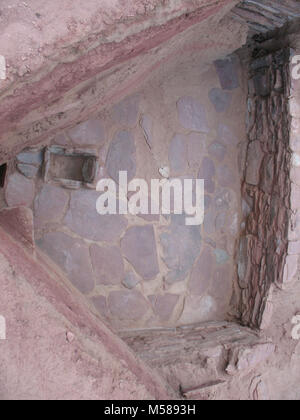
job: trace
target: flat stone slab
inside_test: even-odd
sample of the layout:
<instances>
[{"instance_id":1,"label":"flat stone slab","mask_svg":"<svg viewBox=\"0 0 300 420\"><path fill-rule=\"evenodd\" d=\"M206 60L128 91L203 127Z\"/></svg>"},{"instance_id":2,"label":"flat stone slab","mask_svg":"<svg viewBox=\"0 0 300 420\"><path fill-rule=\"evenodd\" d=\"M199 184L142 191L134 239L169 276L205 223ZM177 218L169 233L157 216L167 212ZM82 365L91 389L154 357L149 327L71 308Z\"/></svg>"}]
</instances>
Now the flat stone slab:
<instances>
[{"instance_id":1,"label":"flat stone slab","mask_svg":"<svg viewBox=\"0 0 300 420\"><path fill-rule=\"evenodd\" d=\"M110 145L108 152L106 163L106 168L107 172L111 178L118 182L119 178L119 171L127 171L128 179L129 181L135 176L136 170L136 151L135 144L133 136L130 132L126 131L119 131L114 137Z\"/></svg>"},{"instance_id":2,"label":"flat stone slab","mask_svg":"<svg viewBox=\"0 0 300 420\"><path fill-rule=\"evenodd\" d=\"M91 258L92 264L96 278L97 284L111 285L115 285L120 284L123 278L124 274L124 266L122 256L119 248L115 246L111 247L105 247L96 245L92 245L90 249Z\"/></svg>"},{"instance_id":3,"label":"flat stone slab","mask_svg":"<svg viewBox=\"0 0 300 420\"><path fill-rule=\"evenodd\" d=\"M122 253L133 266L137 273L146 280L152 280L159 272L156 244L153 226L150 225L146 226L136 226L129 228L121 242Z\"/></svg>"},{"instance_id":4,"label":"flat stone slab","mask_svg":"<svg viewBox=\"0 0 300 420\"><path fill-rule=\"evenodd\" d=\"M131 291L114 291L109 294L107 301L109 310L113 317L122 320L131 320L135 321L139 320L145 315L149 308L149 305L141 293L132 289Z\"/></svg>"},{"instance_id":5,"label":"flat stone slab","mask_svg":"<svg viewBox=\"0 0 300 420\"><path fill-rule=\"evenodd\" d=\"M167 284L181 281L187 276L200 252L201 246L201 238L199 226L185 226L185 216L173 215L171 219L171 224L168 228L167 232L163 232L160 236L160 240L163 248L163 259L170 271L166 277Z\"/></svg>"},{"instance_id":6,"label":"flat stone slab","mask_svg":"<svg viewBox=\"0 0 300 420\"><path fill-rule=\"evenodd\" d=\"M23 206L27 207L31 206L34 198L35 190L35 185L33 181L29 179L18 173L15 173L9 176L5 192L5 198L8 206L13 207Z\"/></svg>"},{"instance_id":7,"label":"flat stone slab","mask_svg":"<svg viewBox=\"0 0 300 420\"><path fill-rule=\"evenodd\" d=\"M72 237L62 232L52 232L47 234L41 239L37 241L37 245L64 271L74 286L82 293L90 293L94 288L94 279L92 271L88 246L81 240Z\"/></svg>"},{"instance_id":8,"label":"flat stone slab","mask_svg":"<svg viewBox=\"0 0 300 420\"><path fill-rule=\"evenodd\" d=\"M46 223L57 221L60 221L63 216L69 201L69 196L63 189L53 185L49 184L45 184L39 194L36 198L34 204L34 222L36 227L40 227Z\"/></svg>"},{"instance_id":9,"label":"flat stone slab","mask_svg":"<svg viewBox=\"0 0 300 420\"><path fill-rule=\"evenodd\" d=\"M64 220L65 225L71 230L84 238L97 241L113 242L120 238L127 225L127 221L123 216L117 215L101 215L97 213L96 206L96 202L100 194L94 191L80 190L72 192L69 211L68 211Z\"/></svg>"}]
</instances>

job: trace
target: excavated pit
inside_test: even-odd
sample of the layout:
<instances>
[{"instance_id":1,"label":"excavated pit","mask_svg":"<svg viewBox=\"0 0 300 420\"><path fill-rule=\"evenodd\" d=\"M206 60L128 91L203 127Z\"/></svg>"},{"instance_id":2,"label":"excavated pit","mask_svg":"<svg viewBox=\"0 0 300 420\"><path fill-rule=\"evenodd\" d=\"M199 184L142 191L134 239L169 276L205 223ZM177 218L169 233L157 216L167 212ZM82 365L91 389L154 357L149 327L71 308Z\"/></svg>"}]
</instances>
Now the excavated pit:
<instances>
[{"instance_id":1,"label":"excavated pit","mask_svg":"<svg viewBox=\"0 0 300 420\"><path fill-rule=\"evenodd\" d=\"M146 82L128 92L117 101L58 131L32 148L27 147L0 168L1 208L25 206L33 211L35 243L38 255L46 255L67 278L71 285L84 296L92 312L113 329L152 367L164 367L164 375L175 390L181 388L186 399L197 395L198 372L192 380L186 377L184 362L195 364L198 356L214 348L220 360L224 358L224 349L231 354L239 346L253 346L260 340L257 331L266 327L272 315L272 294L275 287L283 288L291 283L298 265L298 231L297 204L298 144L292 143L297 129L298 108L293 104L298 92L291 78L291 60L295 54L286 35L280 36L288 41L278 44L277 18L270 27L264 25L262 21L249 23L251 39L247 47L210 61L198 52L192 52L187 60L174 62L147 77ZM205 217L202 226L185 226L184 215L99 215L96 211L96 183L105 177L117 181L119 171L127 171L129 180L139 177L148 183L166 173L169 179L203 178L205 182ZM238 20L249 19L254 2L245 2L234 10L233 18ZM213 368L204 381L215 386L221 383ZM181 359L178 363L177 354L186 355ZM266 354L275 350L267 346ZM293 47L299 44L296 37Z\"/></svg>"},{"instance_id":2,"label":"excavated pit","mask_svg":"<svg viewBox=\"0 0 300 420\"><path fill-rule=\"evenodd\" d=\"M25 150L17 156L15 170L9 174L6 190L6 197L10 206L28 203L34 212L35 235L38 247L57 263L75 287L84 294L105 321L118 330L150 327L176 326L201 322L229 320L236 310L230 302L237 286L236 251L242 220L241 197L241 182L243 171L243 152L248 144L244 126L246 95L242 67L237 54L223 60L219 60L204 67L197 56L187 63L183 63L170 75L158 75L140 89L106 111L57 135L46 149ZM204 179L205 199L205 216L203 226L185 226L185 215L113 215L101 216L96 213L96 202L100 194L95 191L96 182L106 177L118 181L119 171L128 171L128 181L134 178L144 179L150 187L152 179L162 179L161 168L168 168L170 179Z\"/></svg>"}]
</instances>

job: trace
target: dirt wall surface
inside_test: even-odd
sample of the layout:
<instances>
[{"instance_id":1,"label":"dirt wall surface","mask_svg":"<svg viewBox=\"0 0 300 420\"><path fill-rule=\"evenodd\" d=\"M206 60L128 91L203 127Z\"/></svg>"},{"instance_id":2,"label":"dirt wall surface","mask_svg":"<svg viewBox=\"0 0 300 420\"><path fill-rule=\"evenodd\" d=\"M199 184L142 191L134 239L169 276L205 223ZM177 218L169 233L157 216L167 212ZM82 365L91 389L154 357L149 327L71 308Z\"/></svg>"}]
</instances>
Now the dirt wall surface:
<instances>
[{"instance_id":1,"label":"dirt wall surface","mask_svg":"<svg viewBox=\"0 0 300 420\"><path fill-rule=\"evenodd\" d=\"M240 24L231 22L228 26L221 29L216 38L216 25L236 2L227 0L206 2L173 1L144 3L139 1L115 2L101 3L91 0L85 3L85 11L81 10L79 3L69 2L56 4L48 1L27 3L18 1L6 2L3 6L1 17L3 53L7 61L7 80L1 83L1 159L3 160L26 144L32 143L60 128L70 125L109 103L117 102L142 81L148 77L153 70L173 58L177 59L181 53L193 50L206 50L211 54L216 54L219 40L224 54L245 40L246 29L242 29ZM195 35L194 29L205 25L205 37ZM27 40L20 43L20 37Z\"/></svg>"}]
</instances>

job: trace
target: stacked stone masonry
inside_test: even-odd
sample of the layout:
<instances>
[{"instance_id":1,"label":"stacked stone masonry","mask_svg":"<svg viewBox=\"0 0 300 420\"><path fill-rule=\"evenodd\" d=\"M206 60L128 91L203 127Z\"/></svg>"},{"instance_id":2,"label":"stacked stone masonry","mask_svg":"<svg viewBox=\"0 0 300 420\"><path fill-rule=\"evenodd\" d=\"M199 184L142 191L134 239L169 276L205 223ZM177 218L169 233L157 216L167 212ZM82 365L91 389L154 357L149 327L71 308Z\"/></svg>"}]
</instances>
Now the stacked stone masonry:
<instances>
[{"instance_id":1,"label":"stacked stone masonry","mask_svg":"<svg viewBox=\"0 0 300 420\"><path fill-rule=\"evenodd\" d=\"M274 53L258 57L251 62L249 72L249 90L247 106L247 122L248 144L244 178L242 188L242 202L244 222L243 231L240 242L238 260L238 269L239 285L241 289L241 298L240 307L242 324L256 328L262 328L270 317L272 291L275 284L280 287L290 278L294 276L296 264L290 272L290 256L287 257L290 208L291 185L290 178L290 166L291 156L289 143L291 122L289 108L290 86L290 49L285 49ZM296 263L296 256L291 258Z\"/></svg>"},{"instance_id":2,"label":"stacked stone masonry","mask_svg":"<svg viewBox=\"0 0 300 420\"><path fill-rule=\"evenodd\" d=\"M155 75L142 89L123 99L111 108L59 134L43 146L59 146L69 151L85 151L98 156L99 169L95 180L108 177L117 180L119 170L127 170L129 179L144 178L150 186L151 178L205 178L205 218L203 226L185 226L185 216L142 215L136 216L112 215L100 216L96 211L96 202L99 195L93 186L74 183L64 185L52 179L45 179L43 157L40 149L24 150L10 166L5 189L6 204L11 207L22 205L33 209L36 243L64 272L75 287L85 295L90 303L103 319L118 329L138 327L173 326L193 323L227 319L236 276L235 261L241 219L241 178L242 174L241 153L247 143L244 125L244 106L246 99L239 59L235 55L208 66L199 72L202 63L195 57L172 75L166 74L164 79Z\"/></svg>"}]
</instances>

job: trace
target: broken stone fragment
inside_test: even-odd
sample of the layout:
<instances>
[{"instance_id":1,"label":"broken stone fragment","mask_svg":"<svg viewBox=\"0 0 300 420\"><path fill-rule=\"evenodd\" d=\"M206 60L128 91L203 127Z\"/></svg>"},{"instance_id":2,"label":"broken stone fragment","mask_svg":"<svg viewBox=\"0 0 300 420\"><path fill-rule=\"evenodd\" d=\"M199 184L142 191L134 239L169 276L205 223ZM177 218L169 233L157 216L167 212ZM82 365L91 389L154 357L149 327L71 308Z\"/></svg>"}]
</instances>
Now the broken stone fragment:
<instances>
[{"instance_id":1,"label":"broken stone fragment","mask_svg":"<svg viewBox=\"0 0 300 420\"><path fill-rule=\"evenodd\" d=\"M22 175L17 172L9 176L5 192L5 198L8 206L13 207L23 206L27 207L31 206L34 198L35 190L35 186L33 181L28 179Z\"/></svg>"},{"instance_id":2,"label":"broken stone fragment","mask_svg":"<svg viewBox=\"0 0 300 420\"><path fill-rule=\"evenodd\" d=\"M142 276L146 280L152 280L159 272L157 255L157 251L153 226L147 225L149 226L134 226L128 229L124 237L121 242L121 246L123 254L128 261L132 264L138 274Z\"/></svg>"},{"instance_id":3,"label":"broken stone fragment","mask_svg":"<svg viewBox=\"0 0 300 420\"><path fill-rule=\"evenodd\" d=\"M46 149L51 153L61 155L67 154L66 153L67 149L65 147L54 145L53 145Z\"/></svg>"},{"instance_id":4,"label":"broken stone fragment","mask_svg":"<svg viewBox=\"0 0 300 420\"><path fill-rule=\"evenodd\" d=\"M67 342L71 343L75 340L75 336L72 332L68 331L66 334L66 338Z\"/></svg>"},{"instance_id":5,"label":"broken stone fragment","mask_svg":"<svg viewBox=\"0 0 300 420\"><path fill-rule=\"evenodd\" d=\"M139 279L133 271L131 271L126 273L124 278L122 282L122 283L125 287L129 289L133 289L140 281Z\"/></svg>"},{"instance_id":6,"label":"broken stone fragment","mask_svg":"<svg viewBox=\"0 0 300 420\"><path fill-rule=\"evenodd\" d=\"M226 386L226 381L222 380L216 380L214 381L208 382L193 388L185 390L182 390L183 396L188 400L215 400L215 394L217 390L217 388L225 384Z\"/></svg>"},{"instance_id":7,"label":"broken stone fragment","mask_svg":"<svg viewBox=\"0 0 300 420\"><path fill-rule=\"evenodd\" d=\"M268 359L275 351L275 345L272 343L260 343L253 346L247 347L239 347L231 351L229 362L225 372L232 376L237 374L241 374L245 375L251 371L260 364Z\"/></svg>"},{"instance_id":8,"label":"broken stone fragment","mask_svg":"<svg viewBox=\"0 0 300 420\"><path fill-rule=\"evenodd\" d=\"M168 177L169 179L170 173L170 168L166 166L164 167L159 168L159 173L162 177L167 179Z\"/></svg>"}]
</instances>

